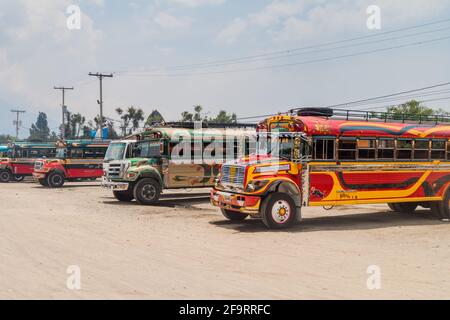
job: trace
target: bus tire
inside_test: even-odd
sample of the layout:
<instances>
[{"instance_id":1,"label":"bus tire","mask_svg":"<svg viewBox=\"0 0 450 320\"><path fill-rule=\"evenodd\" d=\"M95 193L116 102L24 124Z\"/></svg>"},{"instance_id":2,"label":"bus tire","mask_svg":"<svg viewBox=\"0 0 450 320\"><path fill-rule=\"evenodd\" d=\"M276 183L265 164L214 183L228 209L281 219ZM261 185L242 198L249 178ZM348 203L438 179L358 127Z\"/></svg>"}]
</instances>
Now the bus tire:
<instances>
[{"instance_id":1,"label":"bus tire","mask_svg":"<svg viewBox=\"0 0 450 320\"><path fill-rule=\"evenodd\" d=\"M13 179L15 180L13 181L19 182L23 181L25 177L22 175L14 175Z\"/></svg>"},{"instance_id":2,"label":"bus tire","mask_svg":"<svg viewBox=\"0 0 450 320\"><path fill-rule=\"evenodd\" d=\"M297 210L294 200L290 196L285 193L276 192L269 195L265 206L262 207L261 214L262 220L266 227L270 229L279 229L286 228L292 226L297 219Z\"/></svg>"},{"instance_id":3,"label":"bus tire","mask_svg":"<svg viewBox=\"0 0 450 320\"><path fill-rule=\"evenodd\" d=\"M443 219L444 217L442 213L443 208L442 207L442 201L434 201L430 203L430 207L433 217L437 219Z\"/></svg>"},{"instance_id":4,"label":"bus tire","mask_svg":"<svg viewBox=\"0 0 450 320\"><path fill-rule=\"evenodd\" d=\"M124 202L131 202L134 198L133 193L129 191L113 191L113 194L115 198L119 201Z\"/></svg>"},{"instance_id":5,"label":"bus tire","mask_svg":"<svg viewBox=\"0 0 450 320\"><path fill-rule=\"evenodd\" d=\"M144 178L137 182L133 189L133 193L134 197L139 204L144 205L153 205L157 203L161 194L161 187L159 183L155 180L151 178Z\"/></svg>"},{"instance_id":6,"label":"bus tire","mask_svg":"<svg viewBox=\"0 0 450 320\"><path fill-rule=\"evenodd\" d=\"M60 188L64 185L65 179L64 175L62 173L55 171L49 174L46 179L46 184L47 182L48 187L53 188Z\"/></svg>"},{"instance_id":7,"label":"bus tire","mask_svg":"<svg viewBox=\"0 0 450 320\"><path fill-rule=\"evenodd\" d=\"M38 179L38 181L42 186L47 187L48 187L47 181L44 177L44 179Z\"/></svg>"},{"instance_id":8,"label":"bus tire","mask_svg":"<svg viewBox=\"0 0 450 320\"><path fill-rule=\"evenodd\" d=\"M11 181L12 177L12 175L10 171L8 170L1 170L0 173L0 183L7 183Z\"/></svg>"},{"instance_id":9,"label":"bus tire","mask_svg":"<svg viewBox=\"0 0 450 320\"><path fill-rule=\"evenodd\" d=\"M224 217L231 221L241 221L245 220L248 216L249 215L238 212L222 208L221 211Z\"/></svg>"},{"instance_id":10,"label":"bus tire","mask_svg":"<svg viewBox=\"0 0 450 320\"><path fill-rule=\"evenodd\" d=\"M450 188L448 189L447 189L446 193L445 193L443 201L439 202L440 211L441 215L440 218L443 219L450 219Z\"/></svg>"}]
</instances>

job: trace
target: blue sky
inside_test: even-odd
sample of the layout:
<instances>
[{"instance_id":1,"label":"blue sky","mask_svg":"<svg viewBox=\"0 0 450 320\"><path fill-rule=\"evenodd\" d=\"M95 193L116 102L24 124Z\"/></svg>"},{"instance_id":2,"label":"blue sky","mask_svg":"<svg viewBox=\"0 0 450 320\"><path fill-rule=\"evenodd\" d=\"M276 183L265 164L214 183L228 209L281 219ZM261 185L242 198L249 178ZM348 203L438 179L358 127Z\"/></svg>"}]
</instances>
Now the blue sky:
<instances>
[{"instance_id":1,"label":"blue sky","mask_svg":"<svg viewBox=\"0 0 450 320\"><path fill-rule=\"evenodd\" d=\"M298 63L450 36L449 22L389 35L395 37L429 31L425 34L360 46L299 55L289 54L282 58L259 60L210 68L192 68L174 71L168 67L257 55L374 34L450 18L450 2L446 0L369 0L337 0L331 1L313 0L159 0L155 1L87 0L0 0L0 133L14 133L12 107L26 110L20 136L24 137L39 111L47 112L52 130L57 130L60 120L60 93L52 89L54 85L75 86L75 91L67 93L67 105L72 112L80 112L91 118L97 113L98 81L87 76L88 72L114 72L115 77L104 82L105 115L116 119L115 107L140 106L148 113L156 108L169 120L177 120L181 112L199 103L212 115L223 109L244 116L282 111L299 106L321 106L417 88L450 80L450 39L404 48L334 60L305 64ZM67 7L73 4L78 5L82 11L80 31L66 28ZM368 16L366 10L369 5L378 5L381 9L381 30L369 30L366 25ZM450 111L450 99L427 104ZM291 67L270 68L279 64L295 64ZM250 68L262 69L257 71L243 71Z\"/></svg>"}]
</instances>

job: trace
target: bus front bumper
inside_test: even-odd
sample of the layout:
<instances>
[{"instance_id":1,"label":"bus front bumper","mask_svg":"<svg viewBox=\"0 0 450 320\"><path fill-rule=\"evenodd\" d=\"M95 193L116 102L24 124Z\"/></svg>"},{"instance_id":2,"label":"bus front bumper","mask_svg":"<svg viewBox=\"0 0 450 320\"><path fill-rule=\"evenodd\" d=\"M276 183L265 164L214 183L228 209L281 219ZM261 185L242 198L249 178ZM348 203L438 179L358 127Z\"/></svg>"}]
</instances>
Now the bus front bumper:
<instances>
[{"instance_id":1,"label":"bus front bumper","mask_svg":"<svg viewBox=\"0 0 450 320\"><path fill-rule=\"evenodd\" d=\"M32 175L35 181L42 180L40 179L45 179L47 175L46 173L38 172L33 172Z\"/></svg>"},{"instance_id":2,"label":"bus front bumper","mask_svg":"<svg viewBox=\"0 0 450 320\"><path fill-rule=\"evenodd\" d=\"M261 197L241 194L238 194L222 191L216 189L212 189L210 199L213 206L219 207L223 209L230 210L238 212L245 213L252 215L258 215L260 207L261 201Z\"/></svg>"},{"instance_id":3,"label":"bus front bumper","mask_svg":"<svg viewBox=\"0 0 450 320\"><path fill-rule=\"evenodd\" d=\"M128 190L129 186L129 183L127 182L115 182L103 176L101 186L104 188L109 189L115 191L124 191Z\"/></svg>"}]
</instances>

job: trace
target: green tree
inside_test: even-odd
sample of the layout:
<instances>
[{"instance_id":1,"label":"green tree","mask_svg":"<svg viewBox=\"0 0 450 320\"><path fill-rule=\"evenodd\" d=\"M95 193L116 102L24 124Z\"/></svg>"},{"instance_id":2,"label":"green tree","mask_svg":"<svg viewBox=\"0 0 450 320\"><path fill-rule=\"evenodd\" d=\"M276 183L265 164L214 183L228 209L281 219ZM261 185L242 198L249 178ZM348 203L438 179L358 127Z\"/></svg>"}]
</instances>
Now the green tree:
<instances>
[{"instance_id":1,"label":"green tree","mask_svg":"<svg viewBox=\"0 0 450 320\"><path fill-rule=\"evenodd\" d=\"M120 117L122 121L121 127L122 133L123 137L124 136L128 134L132 134L132 132L136 130L140 127L140 123L144 120L144 113L142 109L140 108L136 108L133 106L129 106L131 107L128 107L126 112L121 108L116 108L116 112Z\"/></svg>"},{"instance_id":2,"label":"green tree","mask_svg":"<svg viewBox=\"0 0 450 320\"><path fill-rule=\"evenodd\" d=\"M237 119L237 117L235 113L229 114L224 110L221 110L215 118L211 118L210 117L209 122L214 123L236 123Z\"/></svg>"},{"instance_id":3,"label":"green tree","mask_svg":"<svg viewBox=\"0 0 450 320\"><path fill-rule=\"evenodd\" d=\"M12 136L8 134L0 134L0 143L5 144L10 143L15 141L15 137Z\"/></svg>"},{"instance_id":4,"label":"green tree","mask_svg":"<svg viewBox=\"0 0 450 320\"><path fill-rule=\"evenodd\" d=\"M49 140L50 130L48 126L48 122L46 113L40 112L39 113L35 124L32 124L32 125L30 129L30 135L28 139L30 141L45 141Z\"/></svg>"},{"instance_id":5,"label":"green tree","mask_svg":"<svg viewBox=\"0 0 450 320\"><path fill-rule=\"evenodd\" d=\"M191 113L187 111L185 111L181 113L181 118L182 116L181 121L184 122L193 122L193 117L195 116Z\"/></svg>"},{"instance_id":6,"label":"green tree","mask_svg":"<svg viewBox=\"0 0 450 320\"><path fill-rule=\"evenodd\" d=\"M425 119L429 116L435 115L436 111L433 109L425 106L421 106L419 101L412 100L400 105L387 108L387 113L388 111L390 117L396 120L401 120L404 118L407 120L419 120L420 118Z\"/></svg>"}]
</instances>

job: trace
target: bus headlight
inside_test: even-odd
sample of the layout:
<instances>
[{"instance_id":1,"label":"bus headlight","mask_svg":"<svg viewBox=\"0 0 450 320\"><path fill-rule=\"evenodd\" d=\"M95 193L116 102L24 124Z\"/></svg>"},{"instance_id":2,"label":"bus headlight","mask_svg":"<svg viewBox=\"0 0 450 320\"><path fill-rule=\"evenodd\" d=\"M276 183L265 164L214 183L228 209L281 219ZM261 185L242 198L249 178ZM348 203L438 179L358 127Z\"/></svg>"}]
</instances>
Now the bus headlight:
<instances>
[{"instance_id":1,"label":"bus headlight","mask_svg":"<svg viewBox=\"0 0 450 320\"><path fill-rule=\"evenodd\" d=\"M248 183L246 188L245 191L248 192L256 192L264 188L269 182L269 180L253 180Z\"/></svg>"}]
</instances>

